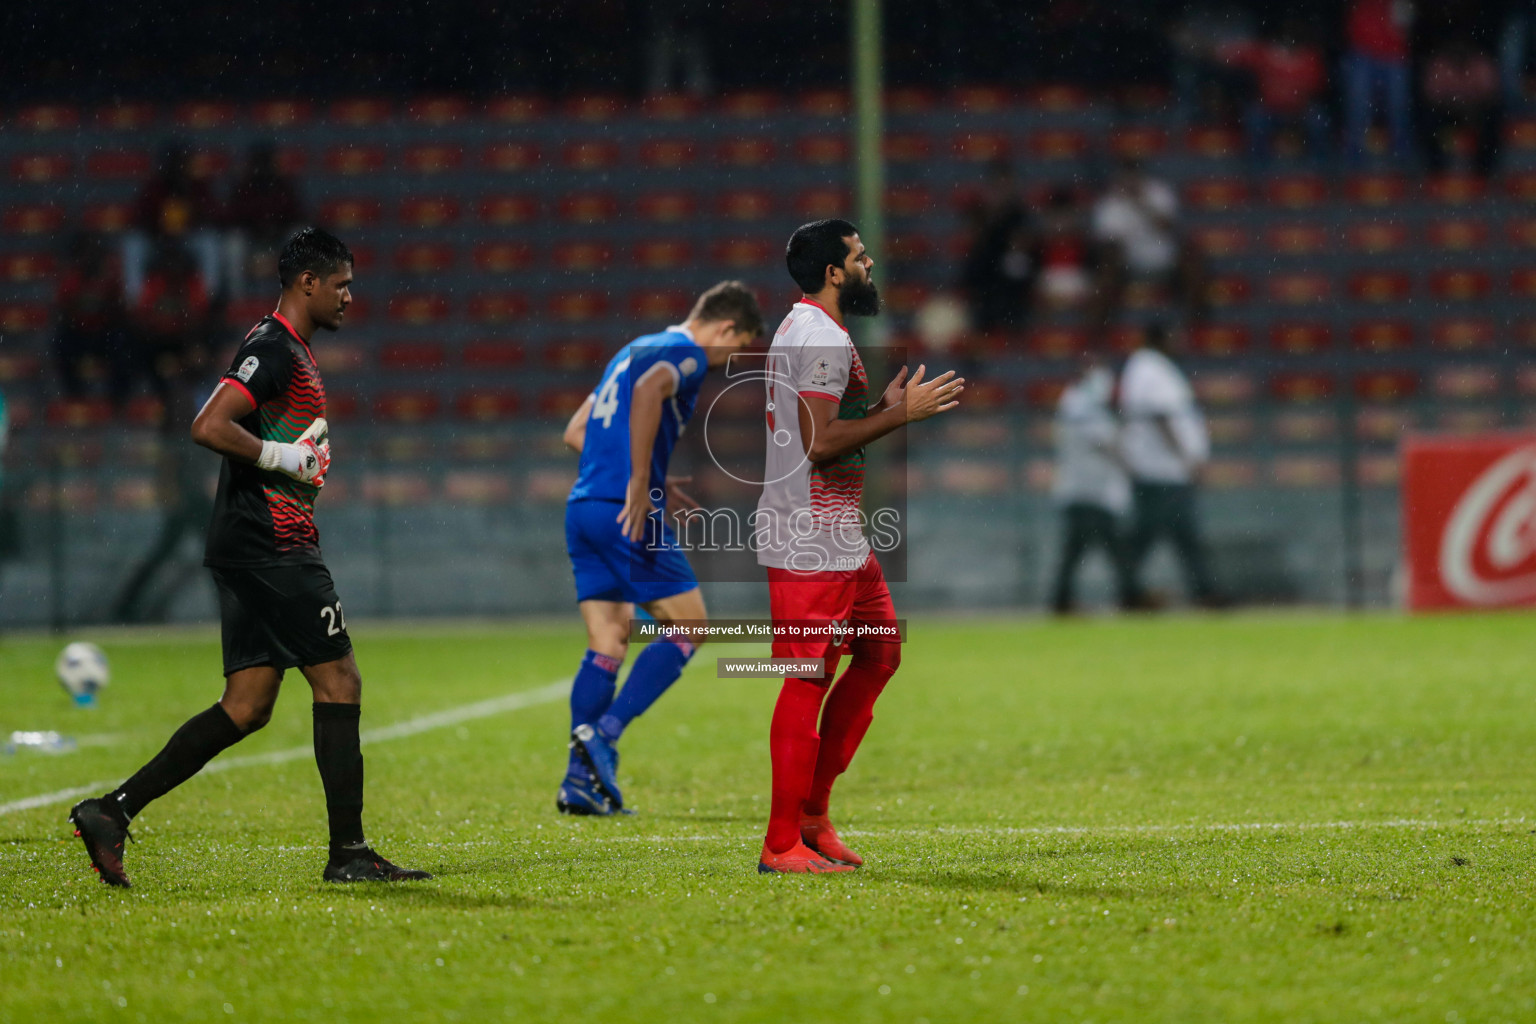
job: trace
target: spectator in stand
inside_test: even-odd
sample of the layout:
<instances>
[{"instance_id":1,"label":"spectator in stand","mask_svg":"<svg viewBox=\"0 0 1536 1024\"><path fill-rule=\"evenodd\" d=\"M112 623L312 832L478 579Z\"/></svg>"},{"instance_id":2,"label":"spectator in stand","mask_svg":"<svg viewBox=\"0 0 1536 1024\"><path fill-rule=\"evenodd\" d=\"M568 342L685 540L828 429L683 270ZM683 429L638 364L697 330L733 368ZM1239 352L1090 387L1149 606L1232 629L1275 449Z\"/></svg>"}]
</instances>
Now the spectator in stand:
<instances>
[{"instance_id":1,"label":"spectator in stand","mask_svg":"<svg viewBox=\"0 0 1536 1024\"><path fill-rule=\"evenodd\" d=\"M122 299L122 283L106 243L99 235L81 234L71 242L67 265L56 295L58 318L53 350L64 394L71 398L82 398L89 392L88 376L105 376L108 397L121 406L132 386L135 370L127 339L126 313Z\"/></svg>"},{"instance_id":2,"label":"spectator in stand","mask_svg":"<svg viewBox=\"0 0 1536 1024\"><path fill-rule=\"evenodd\" d=\"M967 209L971 233L969 249L962 270L962 283L970 298L973 327L982 332L1021 327L1027 311L1030 281L1034 270L1029 251L1029 217L1010 163L1004 158L990 164L983 190Z\"/></svg>"},{"instance_id":3,"label":"spectator in stand","mask_svg":"<svg viewBox=\"0 0 1536 1024\"><path fill-rule=\"evenodd\" d=\"M138 305L152 256L161 240L174 238L195 255L203 282L210 291L218 290L221 282L219 237L215 228L219 215L217 204L206 183L192 174L191 153L184 144L173 142L164 146L159 170L139 194L136 226L126 234L123 245L124 295L130 307Z\"/></svg>"},{"instance_id":4,"label":"spectator in stand","mask_svg":"<svg viewBox=\"0 0 1536 1024\"><path fill-rule=\"evenodd\" d=\"M1426 158L1432 172L1443 173L1457 163L1456 133L1462 130L1470 132L1474 140L1471 167L1476 174L1486 178L1494 169L1503 127L1503 112L1498 69L1490 56L1478 50L1470 39L1464 35L1454 38L1428 60L1423 73L1422 92L1425 106L1422 117Z\"/></svg>"},{"instance_id":5,"label":"spectator in stand","mask_svg":"<svg viewBox=\"0 0 1536 1024\"><path fill-rule=\"evenodd\" d=\"M1035 298L1044 307L1056 310L1078 308L1090 297L1092 286L1090 262L1091 248L1084 211L1075 190L1068 185L1052 186L1047 194L1044 206L1037 216L1038 225L1034 250L1034 262L1038 268Z\"/></svg>"},{"instance_id":6,"label":"spectator in stand","mask_svg":"<svg viewBox=\"0 0 1536 1024\"><path fill-rule=\"evenodd\" d=\"M1053 611L1060 616L1075 612L1074 579L1081 558L1095 547L1102 547L1110 559L1115 575L1120 606L1129 607L1133 594L1129 557L1121 521L1130 507L1130 484L1119 453L1119 423L1111 407L1115 380L1110 370L1097 360L1086 361L1082 374L1063 391L1054 420L1056 456L1053 496L1062 513L1061 552L1052 599Z\"/></svg>"},{"instance_id":7,"label":"spectator in stand","mask_svg":"<svg viewBox=\"0 0 1536 1024\"><path fill-rule=\"evenodd\" d=\"M1172 292L1190 320L1201 321L1205 315L1207 278L1201 253L1181 234L1177 198L1170 184L1146 174L1138 158L1123 157L1106 193L1098 201L1092 213L1092 235L1099 249L1095 326L1101 331L1120 316L1127 290L1133 280L1149 281Z\"/></svg>"},{"instance_id":8,"label":"spectator in stand","mask_svg":"<svg viewBox=\"0 0 1536 1024\"><path fill-rule=\"evenodd\" d=\"M210 300L207 288L196 261L176 239L167 237L160 240L153 251L138 302L131 310L131 320L139 364L148 367L154 392L168 408L175 397L180 379L205 361L210 330Z\"/></svg>"},{"instance_id":9,"label":"spectator in stand","mask_svg":"<svg viewBox=\"0 0 1536 1024\"><path fill-rule=\"evenodd\" d=\"M1250 154L1257 165L1266 163L1272 158L1274 139L1280 128L1300 133L1310 157L1321 157L1329 153L1329 122L1321 101L1326 81L1322 49L1305 39L1303 26L1296 17L1287 18L1281 31L1270 38L1229 45L1218 51L1225 63L1244 70L1252 77L1256 95L1244 114L1245 126Z\"/></svg>"},{"instance_id":10,"label":"spectator in stand","mask_svg":"<svg viewBox=\"0 0 1536 1024\"><path fill-rule=\"evenodd\" d=\"M1349 0L1346 19L1347 49L1342 68L1345 149L1347 157L1356 164L1364 158L1366 136L1376 102L1384 105L1393 159L1403 161L1409 157L1412 132L1410 104L1409 33L1414 10L1410 0Z\"/></svg>"},{"instance_id":11,"label":"spectator in stand","mask_svg":"<svg viewBox=\"0 0 1536 1024\"><path fill-rule=\"evenodd\" d=\"M1178 336L1161 324L1148 325L1141 345L1128 359L1119 379L1122 422L1121 453L1131 477L1135 521L1128 548L1131 567L1131 605L1144 608L1152 605L1140 578L1145 559L1156 542L1166 535L1181 559L1191 599L1205 607L1221 604L1206 561L1196 507L1196 481L1210 451L1207 427L1188 380L1172 358Z\"/></svg>"},{"instance_id":12,"label":"spectator in stand","mask_svg":"<svg viewBox=\"0 0 1536 1024\"><path fill-rule=\"evenodd\" d=\"M226 240L226 264L231 297L242 297L249 280L269 281L277 276L276 260L283 243L306 218L296 184L279 169L276 146L268 140L251 145L243 172L232 188L226 208L226 224L230 230Z\"/></svg>"}]
</instances>

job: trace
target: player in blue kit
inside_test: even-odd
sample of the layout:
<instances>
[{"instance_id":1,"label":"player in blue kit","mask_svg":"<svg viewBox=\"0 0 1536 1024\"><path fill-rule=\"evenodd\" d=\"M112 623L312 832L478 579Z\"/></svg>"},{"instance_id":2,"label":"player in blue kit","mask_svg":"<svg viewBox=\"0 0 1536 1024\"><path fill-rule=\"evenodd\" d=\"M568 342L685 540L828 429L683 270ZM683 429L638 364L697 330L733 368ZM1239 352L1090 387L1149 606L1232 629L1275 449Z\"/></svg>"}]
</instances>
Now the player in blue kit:
<instances>
[{"instance_id":1,"label":"player in blue kit","mask_svg":"<svg viewBox=\"0 0 1536 1024\"><path fill-rule=\"evenodd\" d=\"M700 385L710 367L719 367L762 332L762 316L754 294L740 281L725 281L701 294L684 323L630 342L609 361L598 387L574 414L564 433L565 444L581 454L579 475L567 502L566 539L589 644L572 686L570 760L556 800L560 812L609 816L623 810L623 799L616 781L618 757L615 745L628 724L647 709L677 680L702 638L677 623L704 621L707 615L699 586L664 512L669 495L676 504L693 505L666 477L669 458L696 405ZM636 604L661 624L661 634L640 653L622 690L615 695L617 673L625 658Z\"/></svg>"}]
</instances>

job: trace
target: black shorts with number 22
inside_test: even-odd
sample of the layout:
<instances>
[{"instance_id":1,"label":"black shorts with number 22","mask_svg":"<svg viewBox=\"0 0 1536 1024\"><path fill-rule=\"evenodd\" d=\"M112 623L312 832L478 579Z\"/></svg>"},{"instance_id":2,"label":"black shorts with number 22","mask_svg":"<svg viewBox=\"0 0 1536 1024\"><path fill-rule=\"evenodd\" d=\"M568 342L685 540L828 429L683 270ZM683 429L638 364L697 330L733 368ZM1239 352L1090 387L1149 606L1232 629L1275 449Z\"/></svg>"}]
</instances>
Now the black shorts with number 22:
<instances>
[{"instance_id":1,"label":"black shorts with number 22","mask_svg":"<svg viewBox=\"0 0 1536 1024\"><path fill-rule=\"evenodd\" d=\"M352 650L343 613L330 573L323 564L252 568L212 568L218 592L221 616L224 675L267 664L279 670L322 664L342 658Z\"/></svg>"}]
</instances>

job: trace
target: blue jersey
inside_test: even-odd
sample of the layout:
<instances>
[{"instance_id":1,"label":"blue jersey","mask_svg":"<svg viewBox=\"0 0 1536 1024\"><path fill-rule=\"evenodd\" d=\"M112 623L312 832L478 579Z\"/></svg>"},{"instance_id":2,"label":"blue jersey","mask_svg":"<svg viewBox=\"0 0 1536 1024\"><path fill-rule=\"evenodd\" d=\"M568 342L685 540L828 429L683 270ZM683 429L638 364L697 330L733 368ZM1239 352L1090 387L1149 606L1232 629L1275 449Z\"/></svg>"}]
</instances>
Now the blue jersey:
<instances>
[{"instance_id":1,"label":"blue jersey","mask_svg":"<svg viewBox=\"0 0 1536 1024\"><path fill-rule=\"evenodd\" d=\"M674 327L664 332L635 339L618 352L607 365L597 389L587 423L578 477L568 500L573 502L588 499L624 501L631 472L630 414L633 384L659 363L669 366L678 379L674 393L665 401L650 460L650 491L664 491L669 458L684 427L694 412L700 386L707 371L707 353L683 329Z\"/></svg>"}]
</instances>

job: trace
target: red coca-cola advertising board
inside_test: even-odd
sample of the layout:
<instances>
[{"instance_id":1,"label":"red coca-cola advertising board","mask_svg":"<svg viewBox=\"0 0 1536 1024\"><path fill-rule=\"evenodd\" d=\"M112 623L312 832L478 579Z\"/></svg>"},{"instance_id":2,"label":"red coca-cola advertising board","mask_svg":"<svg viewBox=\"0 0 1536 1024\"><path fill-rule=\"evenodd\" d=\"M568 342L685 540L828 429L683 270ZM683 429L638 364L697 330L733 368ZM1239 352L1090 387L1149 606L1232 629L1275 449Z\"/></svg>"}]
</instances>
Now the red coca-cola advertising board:
<instances>
[{"instance_id":1,"label":"red coca-cola advertising board","mask_svg":"<svg viewBox=\"0 0 1536 1024\"><path fill-rule=\"evenodd\" d=\"M1408 604L1411 609L1490 608L1536 605L1536 434L1491 434L1474 436L1413 436L1403 443L1403 534L1408 572Z\"/></svg>"}]
</instances>

